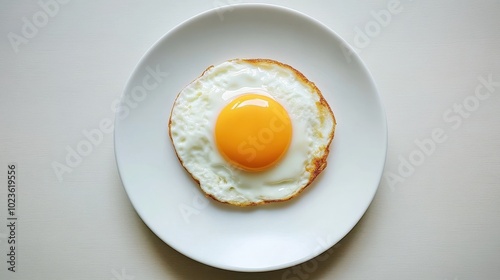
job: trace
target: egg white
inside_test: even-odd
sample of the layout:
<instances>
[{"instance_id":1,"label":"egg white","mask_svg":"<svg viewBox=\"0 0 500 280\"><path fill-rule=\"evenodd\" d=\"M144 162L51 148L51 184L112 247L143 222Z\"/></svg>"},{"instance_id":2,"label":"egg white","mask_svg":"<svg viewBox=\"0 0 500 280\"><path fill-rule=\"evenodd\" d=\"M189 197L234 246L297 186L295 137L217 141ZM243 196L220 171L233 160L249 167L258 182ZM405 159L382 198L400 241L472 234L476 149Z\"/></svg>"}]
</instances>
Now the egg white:
<instances>
[{"instance_id":1,"label":"egg white","mask_svg":"<svg viewBox=\"0 0 500 280\"><path fill-rule=\"evenodd\" d=\"M272 201L286 200L299 192L310 183L311 169L314 159L322 157L328 150L335 126L333 115L325 114L318 106L320 95L316 94L311 86L299 79L294 71L279 64L253 63L243 60L232 60L210 68L181 91L175 100L170 119L170 134L177 156L185 168L198 183L205 193L219 201L239 205L252 205ZM291 120L293 129L292 138L288 151L278 164L263 172L247 172L234 167L223 158L219 152L214 137L214 129L219 112L235 97L249 93L255 93L268 96L279 102L287 111Z\"/></svg>"}]
</instances>

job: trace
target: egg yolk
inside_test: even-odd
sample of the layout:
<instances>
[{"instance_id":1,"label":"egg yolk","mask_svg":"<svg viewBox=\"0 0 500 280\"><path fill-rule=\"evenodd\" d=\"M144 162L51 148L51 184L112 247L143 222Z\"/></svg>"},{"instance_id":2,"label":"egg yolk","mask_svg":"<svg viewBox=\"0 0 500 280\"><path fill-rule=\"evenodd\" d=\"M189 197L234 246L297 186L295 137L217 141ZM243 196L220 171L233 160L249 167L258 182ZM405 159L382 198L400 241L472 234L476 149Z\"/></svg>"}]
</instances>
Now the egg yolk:
<instances>
[{"instance_id":1,"label":"egg yolk","mask_svg":"<svg viewBox=\"0 0 500 280\"><path fill-rule=\"evenodd\" d=\"M263 95L249 93L237 97L224 107L220 113L216 122L215 129L215 137L217 146L219 151L223 156L227 160L237 167L249 171L262 171L276 164L286 153L289 147L292 136L292 127L290 118L283 106L273 99Z\"/></svg>"}]
</instances>

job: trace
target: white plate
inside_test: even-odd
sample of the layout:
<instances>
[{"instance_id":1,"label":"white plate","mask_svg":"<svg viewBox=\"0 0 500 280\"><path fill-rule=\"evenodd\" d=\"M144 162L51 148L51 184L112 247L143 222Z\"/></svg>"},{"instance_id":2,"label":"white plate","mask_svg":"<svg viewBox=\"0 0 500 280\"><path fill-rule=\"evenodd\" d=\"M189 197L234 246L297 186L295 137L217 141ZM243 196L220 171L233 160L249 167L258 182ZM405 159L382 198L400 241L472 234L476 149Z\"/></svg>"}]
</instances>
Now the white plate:
<instances>
[{"instance_id":1,"label":"white plate","mask_svg":"<svg viewBox=\"0 0 500 280\"><path fill-rule=\"evenodd\" d=\"M205 12L181 24L162 37L144 56L129 79L115 123L115 152L120 175L131 202L142 219L158 237L178 251L195 260L219 268L240 271L265 271L283 268L309 260L331 247L349 232L359 220L371 202L379 184L384 165L387 143L387 131L385 117L374 83L368 71L356 55L349 54L349 48L339 36L317 21L296 11L276 6L256 4L242 4ZM168 135L167 125L171 108L177 93L186 85L201 74L207 67L234 58L270 58L289 64L300 71L318 86L333 109L338 123L326 170L305 192L291 201L262 207L240 208L221 204L204 197L201 191L178 162Z\"/></svg>"}]
</instances>

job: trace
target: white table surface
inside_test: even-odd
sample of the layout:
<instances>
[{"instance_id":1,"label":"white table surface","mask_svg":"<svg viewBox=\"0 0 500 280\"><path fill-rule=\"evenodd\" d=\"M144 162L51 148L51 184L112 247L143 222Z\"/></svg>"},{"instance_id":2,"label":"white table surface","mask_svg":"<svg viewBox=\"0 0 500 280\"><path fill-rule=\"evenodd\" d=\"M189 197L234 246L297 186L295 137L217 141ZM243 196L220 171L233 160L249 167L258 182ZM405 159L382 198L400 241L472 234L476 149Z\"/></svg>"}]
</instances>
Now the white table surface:
<instances>
[{"instance_id":1,"label":"white table surface","mask_svg":"<svg viewBox=\"0 0 500 280\"><path fill-rule=\"evenodd\" d=\"M98 128L101 121L115 118L110 104L120 96L135 65L148 48L172 27L201 12L218 6L252 1L69 1L52 6L49 17L37 1L0 2L0 192L0 279L291 279L424 279L435 280L500 279L500 1L432 1L428 0L326 1L255 1L282 5L301 11L323 22L355 47L373 75L386 110L389 132L389 146L384 176L376 196L368 211L351 233L319 259L288 269L263 273L240 273L221 270L198 263L175 251L155 236L137 216L121 184L114 157L112 133L107 133L78 166L58 178L53 169L53 162L64 162L69 148L74 149L83 138L83 131ZM7 164L17 162L16 239L16 273L8 271L9 233L7 226ZM422 152L417 142L429 142L434 133L435 148ZM39 26L35 30L22 27L33 21L33 15Z\"/></svg>"}]
</instances>

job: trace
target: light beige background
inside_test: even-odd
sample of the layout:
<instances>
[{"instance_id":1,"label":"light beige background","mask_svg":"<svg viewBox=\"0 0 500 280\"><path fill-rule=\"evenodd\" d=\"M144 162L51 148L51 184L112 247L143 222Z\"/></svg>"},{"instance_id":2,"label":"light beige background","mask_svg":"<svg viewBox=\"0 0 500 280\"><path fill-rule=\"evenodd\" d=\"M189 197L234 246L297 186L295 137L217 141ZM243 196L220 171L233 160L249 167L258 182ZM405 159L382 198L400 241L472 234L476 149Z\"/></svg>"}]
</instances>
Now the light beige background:
<instances>
[{"instance_id":1,"label":"light beige background","mask_svg":"<svg viewBox=\"0 0 500 280\"><path fill-rule=\"evenodd\" d=\"M104 133L103 138L71 173L64 173L61 182L53 171L53 162L64 162L68 147L75 149L84 137L83 132L98 128L102 119L113 119L112 103L119 97L135 65L148 48L172 27L203 11L220 6L251 1L65 1L43 22L43 10L38 1L0 2L0 175L0 279L291 279L424 279L435 280L499 279L500 273L500 1L431 0L323 1L256 1L282 5L299 10L326 24L357 49L374 76L386 109L389 129L389 146L385 177L369 210L354 230L337 245L320 258L295 268L265 273L247 274L220 270L195 262L173 250L152 234L135 213L121 185L114 159L112 133ZM8 162L17 162L19 171L17 211L18 216L16 273L7 272L7 166ZM434 129L442 129L446 139L427 154L420 153L416 142L432 137ZM37 15L40 27L27 38L22 34L25 21L32 21ZM413 169L401 169L401 162L412 160L419 164ZM11 43L12 33L24 37L19 46ZM480 78L494 81L487 87L481 85ZM383 10L389 11L391 17L380 18ZM465 100L466 106L462 114L458 111ZM475 96L477 88L482 101Z\"/></svg>"}]
</instances>

